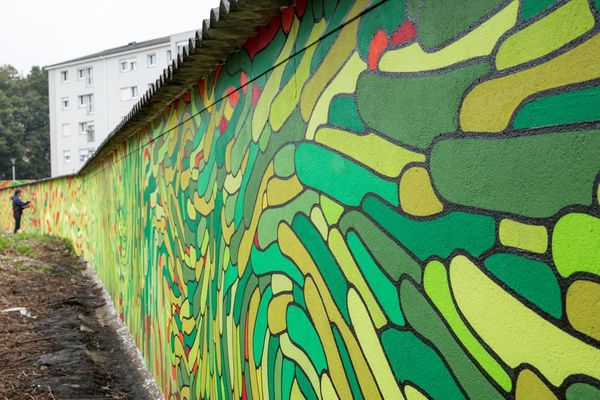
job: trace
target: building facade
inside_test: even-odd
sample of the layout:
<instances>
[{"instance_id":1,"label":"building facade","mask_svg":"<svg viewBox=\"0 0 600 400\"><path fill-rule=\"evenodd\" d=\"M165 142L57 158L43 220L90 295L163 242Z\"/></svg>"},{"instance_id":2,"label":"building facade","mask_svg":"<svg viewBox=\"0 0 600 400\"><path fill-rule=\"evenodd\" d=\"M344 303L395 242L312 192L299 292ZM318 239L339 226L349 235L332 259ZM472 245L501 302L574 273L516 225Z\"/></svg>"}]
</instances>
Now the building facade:
<instances>
[{"instance_id":1,"label":"building facade","mask_svg":"<svg viewBox=\"0 0 600 400\"><path fill-rule=\"evenodd\" d=\"M53 177L76 172L93 153L96 149L158 77L162 71L187 44L189 38L193 36L195 31L189 31L142 42L132 42L127 45L48 66L50 123L51 147L51 172Z\"/></svg>"}]
</instances>

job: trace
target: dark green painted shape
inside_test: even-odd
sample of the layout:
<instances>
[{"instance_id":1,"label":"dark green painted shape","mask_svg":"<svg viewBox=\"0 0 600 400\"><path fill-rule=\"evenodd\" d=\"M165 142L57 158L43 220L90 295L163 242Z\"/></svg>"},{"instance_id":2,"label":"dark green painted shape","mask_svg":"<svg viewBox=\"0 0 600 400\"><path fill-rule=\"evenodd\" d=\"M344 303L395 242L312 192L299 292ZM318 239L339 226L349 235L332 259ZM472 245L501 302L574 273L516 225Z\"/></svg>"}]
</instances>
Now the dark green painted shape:
<instances>
[{"instance_id":1,"label":"dark green painted shape","mask_svg":"<svg viewBox=\"0 0 600 400\"><path fill-rule=\"evenodd\" d=\"M419 283L422 281L422 269L415 260L391 238L362 213L356 210L352 210L342 216L339 226L344 235L351 229L357 232L377 262L394 281L398 281L402 275L410 276L414 280Z\"/></svg>"},{"instance_id":2,"label":"dark green painted shape","mask_svg":"<svg viewBox=\"0 0 600 400\"><path fill-rule=\"evenodd\" d=\"M342 363L354 400L363 400L364 398L360 389L360 386L351 360L345 344L338 329L336 325L332 325L332 329L338 352L339 352Z\"/></svg>"},{"instance_id":3,"label":"dark green painted shape","mask_svg":"<svg viewBox=\"0 0 600 400\"><path fill-rule=\"evenodd\" d=\"M401 282L400 296L405 317L414 330L430 342L439 352L444 359L465 392L467 398L475 399L498 400L504 399L504 396L497 391L492 384L469 357L447 328L432 306L409 279Z\"/></svg>"},{"instance_id":4,"label":"dark green painted shape","mask_svg":"<svg viewBox=\"0 0 600 400\"><path fill-rule=\"evenodd\" d=\"M327 369L327 362L324 350L323 351L322 343L314 327L304 311L299 307L293 304L287 307L286 321L288 333L291 340L306 353L318 374Z\"/></svg>"},{"instance_id":5,"label":"dark green painted shape","mask_svg":"<svg viewBox=\"0 0 600 400\"><path fill-rule=\"evenodd\" d=\"M399 298L397 288L389 278L388 276L383 273L379 266L375 262L369 253L364 244L354 231L350 231L346 238L348 245L355 260L360 270L365 278L373 293L377 293L377 299L385 313L392 323L402 327L405 323L400 306Z\"/></svg>"},{"instance_id":6,"label":"dark green painted shape","mask_svg":"<svg viewBox=\"0 0 600 400\"><path fill-rule=\"evenodd\" d=\"M559 132L507 138L454 138L436 142L431 153L430 169L434 186L445 200L463 205L483 209L507 212L529 217L547 218L555 214L564 207L571 205L592 205L594 182L600 168L600 129L574 132Z\"/></svg>"},{"instance_id":7,"label":"dark green painted shape","mask_svg":"<svg viewBox=\"0 0 600 400\"><path fill-rule=\"evenodd\" d=\"M345 157L322 146L310 143L302 143L296 148L295 157L296 171L299 179L302 183L326 194L340 202L349 205L358 205L364 196L369 193L375 193L394 205L398 205L397 183L383 179L374 173Z\"/></svg>"},{"instance_id":8,"label":"dark green painted shape","mask_svg":"<svg viewBox=\"0 0 600 400\"><path fill-rule=\"evenodd\" d=\"M304 277L296 265L281 253L278 243L273 243L263 251L258 250L254 245L251 251L252 264L254 271L257 275L269 275L273 273L283 273L301 286L304 284Z\"/></svg>"},{"instance_id":9,"label":"dark green painted shape","mask_svg":"<svg viewBox=\"0 0 600 400\"><path fill-rule=\"evenodd\" d=\"M340 96L338 95L332 99L329 110L328 120L331 125L348 130L359 132L364 132L364 126L359 116L356 103L354 97L344 96Z\"/></svg>"},{"instance_id":10,"label":"dark green painted shape","mask_svg":"<svg viewBox=\"0 0 600 400\"><path fill-rule=\"evenodd\" d=\"M281 374L282 372L280 368L276 368L276 358L278 353L279 347L279 337L275 336L270 336L268 348L268 366L262 368L268 368L267 372L270 380L269 389L269 399L275 399L275 391L278 386L280 390L281 378ZM228 365L223 363L222 365Z\"/></svg>"},{"instance_id":11,"label":"dark green painted shape","mask_svg":"<svg viewBox=\"0 0 600 400\"><path fill-rule=\"evenodd\" d=\"M464 397L440 356L430 347L409 331L402 331L391 328L384 331L381 336L381 341L386 355L389 361L395 376L399 382L411 381L431 398L436 400L443 399L451 400L464 399Z\"/></svg>"},{"instance_id":12,"label":"dark green painted shape","mask_svg":"<svg viewBox=\"0 0 600 400\"><path fill-rule=\"evenodd\" d=\"M404 246L421 260L425 260L432 256L446 258L453 252L459 249L464 250L470 254L477 257L494 245L495 241L495 219L489 216L473 214L459 211L453 211L432 220L415 220L401 214L378 199L373 197L367 197L363 202L362 207L368 216L400 242Z\"/></svg>"},{"instance_id":13,"label":"dark green painted shape","mask_svg":"<svg viewBox=\"0 0 600 400\"><path fill-rule=\"evenodd\" d=\"M306 400L318 400L319 398L315 392L310 381L302 369L298 365L296 368L296 378L300 389L303 395L305 396ZM296 399L291 399L294 400Z\"/></svg>"},{"instance_id":14,"label":"dark green painted shape","mask_svg":"<svg viewBox=\"0 0 600 400\"><path fill-rule=\"evenodd\" d=\"M443 133L455 131L458 127L458 112L460 103L465 91L479 78L490 71L488 64L479 63L461 67L429 75L416 74L400 75L366 72L361 75L357 84L357 101L359 112L364 122L370 127L380 132L387 137L417 148L427 148L431 143L433 138Z\"/></svg>"},{"instance_id":15,"label":"dark green painted shape","mask_svg":"<svg viewBox=\"0 0 600 400\"><path fill-rule=\"evenodd\" d=\"M522 0L520 8L520 17L526 20L531 18L537 15L558 1L556 0Z\"/></svg>"},{"instance_id":16,"label":"dark green painted shape","mask_svg":"<svg viewBox=\"0 0 600 400\"><path fill-rule=\"evenodd\" d=\"M302 214L298 214L294 219L292 223L293 229L314 261L330 291L333 298L341 313L349 324L350 321L347 304L347 294L348 288L345 277L335 259L329 250L319 233L314 226L306 216Z\"/></svg>"},{"instance_id":17,"label":"dark green painted shape","mask_svg":"<svg viewBox=\"0 0 600 400\"><path fill-rule=\"evenodd\" d=\"M566 391L566 400L600 400L600 389L591 385L587 383L581 382L576 382L569 386Z\"/></svg>"},{"instance_id":18,"label":"dark green painted shape","mask_svg":"<svg viewBox=\"0 0 600 400\"><path fill-rule=\"evenodd\" d=\"M519 255L506 253L499 253L488 257L484 262L484 266L501 281L517 293L537 306L544 311L556 318L560 319L562 315L562 304L560 286L552 270L546 263L524 257Z\"/></svg>"},{"instance_id":19,"label":"dark green painted shape","mask_svg":"<svg viewBox=\"0 0 600 400\"><path fill-rule=\"evenodd\" d=\"M269 285L262 294L257 312L253 335L253 346L255 366L257 367L261 365L264 345L266 331L268 322L267 313L269 303L272 297L272 290Z\"/></svg>"},{"instance_id":20,"label":"dark green painted shape","mask_svg":"<svg viewBox=\"0 0 600 400\"><path fill-rule=\"evenodd\" d=\"M357 41L359 53L363 60L367 61L368 58L369 48L375 32L381 29L386 33L388 37L392 35L396 28L403 22L404 16L404 0L387 0L362 17L359 24L358 39Z\"/></svg>"},{"instance_id":21,"label":"dark green painted shape","mask_svg":"<svg viewBox=\"0 0 600 400\"><path fill-rule=\"evenodd\" d=\"M295 370L294 363L284 356L282 364L283 365L281 373L282 385L281 390L282 400L289 400L291 395L291 390L293 385L293 381L295 374Z\"/></svg>"},{"instance_id":22,"label":"dark green painted shape","mask_svg":"<svg viewBox=\"0 0 600 400\"><path fill-rule=\"evenodd\" d=\"M513 122L513 126L520 129L523 128L540 127L592 121L600 120L600 86L594 87L540 98L529 102L524 105L517 114Z\"/></svg>"},{"instance_id":23,"label":"dark green painted shape","mask_svg":"<svg viewBox=\"0 0 600 400\"><path fill-rule=\"evenodd\" d=\"M438 47L444 43L454 38L463 32L471 29L475 26L486 20L486 15L490 14L500 5L506 1L502 0L455 0L451 1L443 0L407 0L407 12L410 18L416 23L419 40L424 47L431 48Z\"/></svg>"}]
</instances>

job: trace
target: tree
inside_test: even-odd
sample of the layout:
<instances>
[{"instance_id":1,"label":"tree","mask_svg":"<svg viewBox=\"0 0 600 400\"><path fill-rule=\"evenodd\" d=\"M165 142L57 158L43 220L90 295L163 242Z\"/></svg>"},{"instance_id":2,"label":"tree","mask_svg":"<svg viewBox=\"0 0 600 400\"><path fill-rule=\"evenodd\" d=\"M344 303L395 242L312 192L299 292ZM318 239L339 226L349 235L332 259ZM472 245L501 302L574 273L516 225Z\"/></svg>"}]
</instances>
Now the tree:
<instances>
[{"instance_id":1,"label":"tree","mask_svg":"<svg viewBox=\"0 0 600 400\"><path fill-rule=\"evenodd\" d=\"M17 179L38 179L50 176L49 120L48 111L48 83L47 72L36 66L32 68L29 74L25 77L20 76L15 68L9 65L0 66L0 179L12 179L12 165L10 159L16 158Z\"/></svg>"}]
</instances>

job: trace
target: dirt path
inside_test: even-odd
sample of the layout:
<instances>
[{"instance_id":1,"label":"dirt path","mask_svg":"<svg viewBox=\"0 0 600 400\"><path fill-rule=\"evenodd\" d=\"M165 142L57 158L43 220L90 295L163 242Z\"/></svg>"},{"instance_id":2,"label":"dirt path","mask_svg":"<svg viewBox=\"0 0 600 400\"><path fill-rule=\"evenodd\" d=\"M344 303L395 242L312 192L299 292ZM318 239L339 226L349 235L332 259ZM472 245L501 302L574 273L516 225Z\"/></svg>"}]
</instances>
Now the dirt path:
<instances>
[{"instance_id":1,"label":"dirt path","mask_svg":"<svg viewBox=\"0 0 600 400\"><path fill-rule=\"evenodd\" d=\"M73 254L69 244L59 239L46 237L0 235L0 400L39 399L145 399L150 397L143 387L144 378L130 362L131 357L123 347L107 315L101 289L85 273L85 264ZM24 307L31 316L22 315L20 311L2 311L16 307Z\"/></svg>"}]
</instances>

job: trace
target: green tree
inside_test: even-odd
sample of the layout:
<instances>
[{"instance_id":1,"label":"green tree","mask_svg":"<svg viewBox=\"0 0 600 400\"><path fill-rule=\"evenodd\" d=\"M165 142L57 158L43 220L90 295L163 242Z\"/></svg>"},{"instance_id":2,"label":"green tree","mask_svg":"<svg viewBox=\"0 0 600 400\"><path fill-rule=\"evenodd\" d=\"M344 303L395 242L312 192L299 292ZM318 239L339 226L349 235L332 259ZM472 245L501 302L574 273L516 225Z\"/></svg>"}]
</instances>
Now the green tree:
<instances>
[{"instance_id":1,"label":"green tree","mask_svg":"<svg viewBox=\"0 0 600 400\"><path fill-rule=\"evenodd\" d=\"M47 72L39 67L33 67L26 77L20 76L15 68L9 65L0 66L0 179L12 179L11 158L16 158L17 179L40 179L50 175L49 121L48 110L48 89Z\"/></svg>"}]
</instances>

